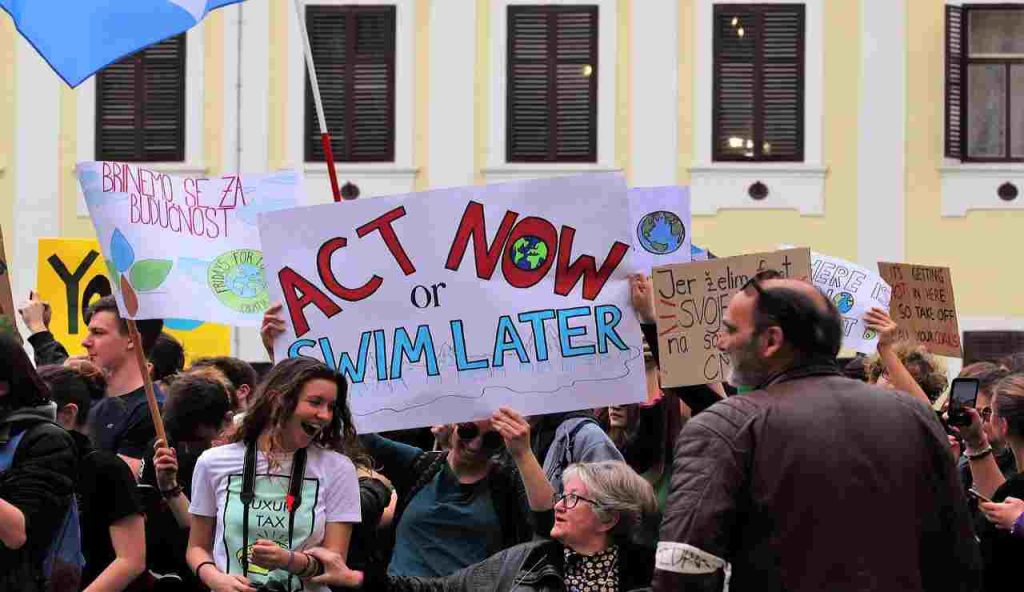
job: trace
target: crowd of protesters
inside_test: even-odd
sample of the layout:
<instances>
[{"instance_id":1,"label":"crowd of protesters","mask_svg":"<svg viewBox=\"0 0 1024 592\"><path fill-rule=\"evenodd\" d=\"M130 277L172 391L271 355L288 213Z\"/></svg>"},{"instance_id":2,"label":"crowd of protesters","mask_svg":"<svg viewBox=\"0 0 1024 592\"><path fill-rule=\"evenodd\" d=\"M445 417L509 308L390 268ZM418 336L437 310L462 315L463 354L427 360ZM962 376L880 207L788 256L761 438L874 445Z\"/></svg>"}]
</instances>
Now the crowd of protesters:
<instances>
[{"instance_id":1,"label":"crowd of protesters","mask_svg":"<svg viewBox=\"0 0 1024 592\"><path fill-rule=\"evenodd\" d=\"M137 322L149 375L138 367L134 340L112 297L99 298L86 311L85 356L71 356L48 330L48 306L34 295L20 308L35 364L14 336L0 333L0 591L171 591L340 590L457 591L566 590L572 591L689 590L777 591L1002 590L1013 582L1015 560L1024 554L1024 356L973 363L960 373L979 382L979 395L957 427L946 419L947 370L920 345L896 341L896 325L885 311L873 308L864 319L879 336L877 355L838 361L843 327L834 305L811 285L765 272L750 280L727 306L717 344L731 364L726 384L663 389L659 384L658 349L650 277L631 277L631 298L648 345L646 403L527 417L508 407L476 421L403 432L355 435L344 377L313 358L281 360L261 377L251 365L232 357L198 358L186 367L186 351L156 320ZM268 352L284 325L279 305L267 310L261 333ZM167 435L160 440L147 405L146 381L151 380Z\"/></svg>"}]
</instances>

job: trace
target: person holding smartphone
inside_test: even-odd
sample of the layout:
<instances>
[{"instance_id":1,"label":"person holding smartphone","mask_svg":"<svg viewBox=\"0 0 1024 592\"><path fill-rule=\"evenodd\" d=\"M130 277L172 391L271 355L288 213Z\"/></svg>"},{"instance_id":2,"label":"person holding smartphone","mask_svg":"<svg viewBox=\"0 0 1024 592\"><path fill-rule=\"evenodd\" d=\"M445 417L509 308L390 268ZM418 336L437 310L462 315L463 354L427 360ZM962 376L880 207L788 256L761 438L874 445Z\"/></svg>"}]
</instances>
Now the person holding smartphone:
<instances>
[{"instance_id":1,"label":"person holding smartphone","mask_svg":"<svg viewBox=\"0 0 1024 592\"><path fill-rule=\"evenodd\" d=\"M1018 560L1024 556L1024 538L1015 535L1024 524L1016 525L1019 515L1007 526L1007 510L1017 505L1017 501L1007 501L1024 499L1024 375L1010 375L995 385L991 416L992 430L1007 442L1017 460L1017 472L1008 478L1004 477L997 464L979 413L972 407L964 407L963 411L969 420L961 429L966 445L965 454L969 460L980 509L991 522L977 533L985 566L985 591L1001 589L1016 577ZM981 500L988 497L991 501Z\"/></svg>"}]
</instances>

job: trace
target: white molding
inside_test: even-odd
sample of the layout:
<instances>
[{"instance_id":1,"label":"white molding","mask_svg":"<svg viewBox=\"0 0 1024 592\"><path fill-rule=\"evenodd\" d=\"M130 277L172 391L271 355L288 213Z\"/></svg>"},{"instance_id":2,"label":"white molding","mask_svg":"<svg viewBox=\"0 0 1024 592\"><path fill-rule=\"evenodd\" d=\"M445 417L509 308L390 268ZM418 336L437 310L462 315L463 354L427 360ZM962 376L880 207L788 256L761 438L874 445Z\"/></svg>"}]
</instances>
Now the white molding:
<instances>
[{"instance_id":1,"label":"white molding","mask_svg":"<svg viewBox=\"0 0 1024 592\"><path fill-rule=\"evenodd\" d=\"M969 210L1024 210L1024 165L1016 163L981 164L957 163L940 167L941 187L941 215L945 217L964 217ZM1004 201L997 196L997 188L1005 182L1014 183L1021 195L1012 201Z\"/></svg>"},{"instance_id":2,"label":"white molding","mask_svg":"<svg viewBox=\"0 0 1024 592\"><path fill-rule=\"evenodd\" d=\"M544 4L572 5L577 4L598 6L598 96L597 166L614 167L616 149L616 73L618 42L617 35L618 25L617 0L552 0ZM537 0L491 0L490 41L490 124L489 143L487 147L487 169L496 170L508 164L506 156L506 94L507 68L508 6L540 4ZM533 168L540 170L548 169L549 165L538 163ZM556 170L556 165L550 165L550 170Z\"/></svg>"},{"instance_id":3,"label":"white molding","mask_svg":"<svg viewBox=\"0 0 1024 592\"><path fill-rule=\"evenodd\" d=\"M486 167L481 171L485 179L489 183L576 175L593 173L624 172L620 168L610 165L570 163L554 163L550 164L534 163L517 163Z\"/></svg>"},{"instance_id":4,"label":"white molding","mask_svg":"<svg viewBox=\"0 0 1024 592\"><path fill-rule=\"evenodd\" d=\"M630 59L633 65L632 74L631 111L632 130L631 137L631 186L651 186L672 185L676 184L678 145L678 71L679 53L673 48L678 48L678 0L645 0L632 3Z\"/></svg>"},{"instance_id":5,"label":"white molding","mask_svg":"<svg viewBox=\"0 0 1024 592\"><path fill-rule=\"evenodd\" d=\"M690 184L692 213L696 215L714 215L721 209L794 209L806 216L819 216L824 214L823 192L828 169L824 166L798 163L704 163L690 167L691 180ZM769 195L761 200L753 200L748 193L749 186L759 180L768 187Z\"/></svg>"},{"instance_id":6,"label":"white molding","mask_svg":"<svg viewBox=\"0 0 1024 592\"><path fill-rule=\"evenodd\" d=\"M59 188L60 168L57 164L57 156L60 152L60 90L63 83L25 39L17 35L15 45L15 69L14 100L15 118L13 164L14 191L13 200L13 227L8 232L12 252L8 253L12 279L12 292L17 299L26 298L30 290L36 289L39 238L60 235L60 192Z\"/></svg>"},{"instance_id":7,"label":"white molding","mask_svg":"<svg viewBox=\"0 0 1024 592\"><path fill-rule=\"evenodd\" d=\"M146 167L180 175L182 171L198 171L205 170L203 149L204 141L203 109L204 105L204 70L205 56L204 21L186 32L185 101L185 160L181 162L147 163ZM76 157L78 162L95 160L96 84L94 75L75 89L77 118ZM77 195L76 213L80 217L89 217L84 197L79 188Z\"/></svg>"},{"instance_id":8,"label":"white molding","mask_svg":"<svg viewBox=\"0 0 1024 592\"><path fill-rule=\"evenodd\" d=\"M824 103L824 0L696 0L694 33L696 41L695 64L696 113L693 137L693 151L695 164L691 169L691 194L694 214L712 214L721 209L796 209L807 216L824 214L824 165L823 161ZM781 174L775 163L750 163L733 179L727 179L731 167L721 167L712 160L713 45L713 8L715 4L754 4L758 3L773 4L805 4L804 95L804 163L780 163L791 169L790 174ZM746 196L746 188L753 179L747 171L765 170L761 176L776 175L768 178L781 189L772 192L779 195L779 199L753 200ZM742 199L736 198L736 189L743 183ZM821 174L800 174L805 166L808 173L817 171ZM761 179L771 190L773 184Z\"/></svg>"},{"instance_id":9,"label":"white molding","mask_svg":"<svg viewBox=\"0 0 1024 592\"><path fill-rule=\"evenodd\" d=\"M381 163L385 168L390 166L395 174L389 177L383 173L365 176L365 170L376 169L376 162L368 167L361 164L352 168L340 162L336 166L340 185L350 181L360 186L360 197L406 193L414 190L415 170L411 176L405 171L413 169L413 136L415 64L415 33L418 24L415 20L415 3L411 1L381 0L308 0L305 5L392 5L396 7L395 66L395 159L393 163ZM305 117L305 65L299 20L292 3L288 3L288 78L286 126L287 158L289 168L306 169L305 185L309 203L325 203L331 201L330 188L325 164L305 163L303 138Z\"/></svg>"},{"instance_id":10,"label":"white molding","mask_svg":"<svg viewBox=\"0 0 1024 592\"><path fill-rule=\"evenodd\" d=\"M878 261L903 261L905 251L905 198L906 44L905 0L860 0L861 50L860 72L861 88L858 121L866 123L858 127L857 184L857 250L859 263L871 267Z\"/></svg>"},{"instance_id":11,"label":"white molding","mask_svg":"<svg viewBox=\"0 0 1024 592\"><path fill-rule=\"evenodd\" d=\"M476 2L472 0L448 0L430 3L430 30L428 109L428 180L431 187L447 187L473 185L475 178L474 166L475 148L475 120L473 116L475 104L476 50Z\"/></svg>"},{"instance_id":12,"label":"white molding","mask_svg":"<svg viewBox=\"0 0 1024 592\"><path fill-rule=\"evenodd\" d=\"M249 3L241 2L221 9L223 16L223 79L221 83L221 91L223 98L222 118L223 122L222 134L223 138L221 160L224 171L238 172L240 168L240 115L238 106L241 93L240 82L244 84L244 80L240 81L241 56L238 45L240 31L239 20L244 14L244 7Z\"/></svg>"}]
</instances>

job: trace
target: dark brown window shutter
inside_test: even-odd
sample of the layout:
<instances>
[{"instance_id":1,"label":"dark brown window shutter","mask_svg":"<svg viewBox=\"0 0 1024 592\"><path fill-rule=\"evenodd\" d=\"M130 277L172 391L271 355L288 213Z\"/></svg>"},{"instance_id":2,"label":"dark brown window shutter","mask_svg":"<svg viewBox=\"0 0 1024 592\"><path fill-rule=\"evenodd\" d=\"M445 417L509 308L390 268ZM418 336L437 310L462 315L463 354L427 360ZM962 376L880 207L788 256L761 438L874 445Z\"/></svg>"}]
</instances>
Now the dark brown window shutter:
<instances>
[{"instance_id":1,"label":"dark brown window shutter","mask_svg":"<svg viewBox=\"0 0 1024 592\"><path fill-rule=\"evenodd\" d=\"M185 160L185 75L186 35L181 34L150 46L103 69L97 76L96 133L95 159L142 162L179 162Z\"/></svg>"},{"instance_id":2,"label":"dark brown window shutter","mask_svg":"<svg viewBox=\"0 0 1024 592\"><path fill-rule=\"evenodd\" d=\"M715 161L803 161L804 131L804 55L805 5L749 5L717 4L714 10L714 33L713 125L712 154Z\"/></svg>"},{"instance_id":3,"label":"dark brown window shutter","mask_svg":"<svg viewBox=\"0 0 1024 592\"><path fill-rule=\"evenodd\" d=\"M506 152L508 162L596 162L597 158L598 10L597 6L508 6L508 55Z\"/></svg>"},{"instance_id":4,"label":"dark brown window shutter","mask_svg":"<svg viewBox=\"0 0 1024 592\"><path fill-rule=\"evenodd\" d=\"M949 158L962 159L962 141L961 122L962 106L963 38L962 34L963 10L961 6L946 5L945 34L945 156Z\"/></svg>"},{"instance_id":5,"label":"dark brown window shutter","mask_svg":"<svg viewBox=\"0 0 1024 592\"><path fill-rule=\"evenodd\" d=\"M335 159L340 162L394 162L395 10L395 6L357 6L311 5L306 7L306 21L328 128L331 136ZM325 159L312 91L307 70L306 83L305 156L307 161L321 162Z\"/></svg>"}]
</instances>

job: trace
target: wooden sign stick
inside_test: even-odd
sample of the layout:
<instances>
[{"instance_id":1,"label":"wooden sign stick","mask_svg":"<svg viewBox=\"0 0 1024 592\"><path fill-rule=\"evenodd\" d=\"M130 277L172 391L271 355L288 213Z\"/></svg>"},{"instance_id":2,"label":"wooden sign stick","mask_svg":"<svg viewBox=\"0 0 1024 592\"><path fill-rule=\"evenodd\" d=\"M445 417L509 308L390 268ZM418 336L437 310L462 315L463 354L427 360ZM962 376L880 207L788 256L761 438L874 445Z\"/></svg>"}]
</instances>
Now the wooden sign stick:
<instances>
[{"instance_id":1,"label":"wooden sign stick","mask_svg":"<svg viewBox=\"0 0 1024 592\"><path fill-rule=\"evenodd\" d=\"M167 439L158 403L156 399L154 388L148 367L147 361L135 320L131 319L127 319L129 334L132 341L137 363L144 380L145 393L148 405L153 421L157 439L163 440L165 445L169 445Z\"/></svg>"}]
</instances>

